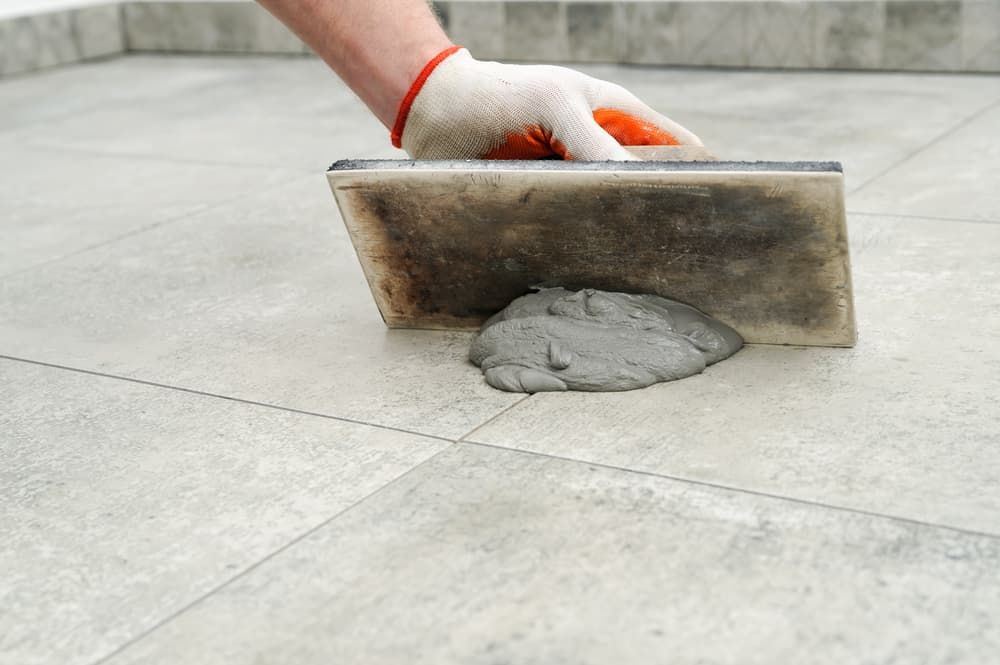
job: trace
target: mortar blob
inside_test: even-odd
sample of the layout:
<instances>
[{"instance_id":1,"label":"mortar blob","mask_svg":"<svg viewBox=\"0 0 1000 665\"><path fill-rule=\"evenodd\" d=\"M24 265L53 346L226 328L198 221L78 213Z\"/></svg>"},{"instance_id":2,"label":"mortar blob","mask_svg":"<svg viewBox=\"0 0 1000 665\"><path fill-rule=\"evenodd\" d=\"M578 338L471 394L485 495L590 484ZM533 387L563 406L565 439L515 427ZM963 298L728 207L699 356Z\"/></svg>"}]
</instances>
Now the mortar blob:
<instances>
[{"instance_id":1,"label":"mortar blob","mask_svg":"<svg viewBox=\"0 0 1000 665\"><path fill-rule=\"evenodd\" d=\"M619 391L635 389L700 373L706 366L727 358L741 348L743 340L735 330L688 305L655 295L618 293L589 289L574 292L561 288L548 288L518 298L485 323L470 349L470 360L482 369L488 384L500 390L531 393L547 391Z\"/></svg>"}]
</instances>

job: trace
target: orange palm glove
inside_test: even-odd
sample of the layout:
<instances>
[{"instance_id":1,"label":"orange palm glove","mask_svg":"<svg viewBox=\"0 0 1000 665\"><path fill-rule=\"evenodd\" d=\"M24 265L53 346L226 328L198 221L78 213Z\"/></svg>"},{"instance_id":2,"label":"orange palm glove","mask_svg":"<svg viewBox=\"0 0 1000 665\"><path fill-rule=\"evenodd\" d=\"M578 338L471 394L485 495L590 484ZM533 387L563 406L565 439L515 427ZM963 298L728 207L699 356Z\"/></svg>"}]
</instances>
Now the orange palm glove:
<instances>
[{"instance_id":1,"label":"orange palm glove","mask_svg":"<svg viewBox=\"0 0 1000 665\"><path fill-rule=\"evenodd\" d=\"M461 47L451 47L427 63L401 104L392 135L393 145L404 148L414 159L535 159L549 157L590 161L633 159L622 145L702 145L697 136L644 104L621 86L593 78L571 69L552 66L527 66L477 61Z\"/></svg>"}]
</instances>

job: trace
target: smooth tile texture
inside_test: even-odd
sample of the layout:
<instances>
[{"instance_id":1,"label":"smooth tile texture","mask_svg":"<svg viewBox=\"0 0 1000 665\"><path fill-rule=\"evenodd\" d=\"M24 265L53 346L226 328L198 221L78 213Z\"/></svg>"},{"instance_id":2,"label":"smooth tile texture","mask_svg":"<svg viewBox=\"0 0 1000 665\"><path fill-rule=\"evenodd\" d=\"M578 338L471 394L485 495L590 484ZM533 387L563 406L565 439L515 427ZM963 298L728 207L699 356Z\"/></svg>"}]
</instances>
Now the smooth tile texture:
<instances>
[{"instance_id":1,"label":"smooth tile texture","mask_svg":"<svg viewBox=\"0 0 1000 665\"><path fill-rule=\"evenodd\" d=\"M371 156L375 151L391 149L389 133L319 59L251 59L218 57L177 58L189 65L179 71L161 63L168 58L141 56L127 59L132 65L123 67L118 78L125 88L132 79L143 92L117 98L70 115L64 114L37 131L21 134L33 145L154 158L299 170L304 173L322 173L335 159ZM83 106L78 97L92 97L93 91L50 92L43 106L58 109L59 100ZM143 80L146 67L156 74L166 93L147 92L149 85ZM37 101L33 95L25 104L27 114ZM249 192L258 186L247 180Z\"/></svg>"},{"instance_id":2,"label":"smooth tile texture","mask_svg":"<svg viewBox=\"0 0 1000 665\"><path fill-rule=\"evenodd\" d=\"M986 220L1000 223L1000 194L995 185L1000 179L1000 140L1000 104L995 104L986 111L866 186L850 202L850 208L858 211Z\"/></svg>"},{"instance_id":3,"label":"smooth tile texture","mask_svg":"<svg viewBox=\"0 0 1000 665\"><path fill-rule=\"evenodd\" d=\"M0 359L0 458L0 515L4 545L0 550L0 663L89 664L325 521L447 446L447 442L111 379Z\"/></svg>"},{"instance_id":4,"label":"smooth tile texture","mask_svg":"<svg viewBox=\"0 0 1000 665\"><path fill-rule=\"evenodd\" d=\"M961 57L961 3L954 0L925 0L918 2L886 2L885 43L883 55L883 67L887 69L953 71L959 68Z\"/></svg>"},{"instance_id":5,"label":"smooth tile texture","mask_svg":"<svg viewBox=\"0 0 1000 665\"><path fill-rule=\"evenodd\" d=\"M490 389L466 358L471 334L386 329L375 307L324 177L319 173L276 191L246 196L242 200L3 281L0 296L0 350L11 355L118 374L442 436L459 437L523 397Z\"/></svg>"},{"instance_id":6,"label":"smooth tile texture","mask_svg":"<svg viewBox=\"0 0 1000 665\"><path fill-rule=\"evenodd\" d=\"M502 451L463 446L444 453L111 660L112 665L135 663L451 663L793 663L804 653L817 665L851 662L984 662L1000 647L993 617L1000 600L1000 540L914 525Z\"/></svg>"},{"instance_id":7,"label":"smooth tile texture","mask_svg":"<svg viewBox=\"0 0 1000 665\"><path fill-rule=\"evenodd\" d=\"M276 168L240 168L199 164L189 164L70 152L56 149L28 147L17 140L0 141L0 197L3 213L0 217L0 232L5 240L0 245L0 277L49 261L55 260L141 230L169 222L254 191L265 190L295 178L294 172Z\"/></svg>"},{"instance_id":8,"label":"smooth tile texture","mask_svg":"<svg viewBox=\"0 0 1000 665\"><path fill-rule=\"evenodd\" d=\"M1000 495L991 490L1000 482L1000 403L1000 355L993 341L1000 335L1000 303L995 285L1000 278L1000 226L851 215L850 227L859 339L856 349L809 349L751 346L700 376L630 394L547 394L535 396L476 433L476 441L567 457L1000 534Z\"/></svg>"},{"instance_id":9,"label":"smooth tile texture","mask_svg":"<svg viewBox=\"0 0 1000 665\"><path fill-rule=\"evenodd\" d=\"M100 120L111 123L131 105L141 105L145 115L159 122L158 132L145 137L145 141L156 141L165 121L176 122L176 118L161 118L156 110L191 97L205 94L236 79L244 80L261 65L234 58L219 58L203 59L188 57L130 56L110 61L77 64L70 67L52 69L0 82L0 138L34 125L35 132L29 136L36 141L51 136L43 128L50 127L55 137L52 120L84 116L88 112L100 110L101 115L87 118L88 124L63 138L84 139ZM97 147L104 149L107 145L101 142ZM56 141L56 145L64 145L64 141Z\"/></svg>"},{"instance_id":10,"label":"smooth tile texture","mask_svg":"<svg viewBox=\"0 0 1000 665\"><path fill-rule=\"evenodd\" d=\"M934 138L948 134L958 125L1000 97L1000 78L989 76L923 76L869 73L676 71L640 68L585 66L587 73L620 83L651 106L696 133L714 153L728 159L769 160L830 160L843 162L848 192L910 156Z\"/></svg>"}]
</instances>

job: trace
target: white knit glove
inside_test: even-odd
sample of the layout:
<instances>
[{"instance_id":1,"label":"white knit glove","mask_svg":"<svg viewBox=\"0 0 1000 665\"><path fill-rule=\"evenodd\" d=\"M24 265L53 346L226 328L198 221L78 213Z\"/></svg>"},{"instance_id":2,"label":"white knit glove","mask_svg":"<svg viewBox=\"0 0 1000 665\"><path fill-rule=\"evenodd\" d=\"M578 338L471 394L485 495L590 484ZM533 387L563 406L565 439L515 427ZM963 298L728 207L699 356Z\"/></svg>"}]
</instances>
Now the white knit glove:
<instances>
[{"instance_id":1,"label":"white knit glove","mask_svg":"<svg viewBox=\"0 0 1000 665\"><path fill-rule=\"evenodd\" d=\"M633 159L621 145L702 145L697 136L649 107L620 86L563 67L513 65L475 60L467 50L454 46L438 55L424 69L401 104L393 132L393 144L406 150L413 159L534 159L553 156L584 161L624 160Z\"/></svg>"}]
</instances>

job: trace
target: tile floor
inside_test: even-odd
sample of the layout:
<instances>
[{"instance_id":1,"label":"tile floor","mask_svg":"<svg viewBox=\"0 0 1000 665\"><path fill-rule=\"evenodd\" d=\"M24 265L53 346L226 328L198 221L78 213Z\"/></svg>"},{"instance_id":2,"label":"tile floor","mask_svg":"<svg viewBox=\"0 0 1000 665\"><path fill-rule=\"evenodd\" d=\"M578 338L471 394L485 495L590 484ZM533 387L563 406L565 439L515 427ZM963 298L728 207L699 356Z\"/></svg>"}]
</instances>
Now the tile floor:
<instances>
[{"instance_id":1,"label":"tile floor","mask_svg":"<svg viewBox=\"0 0 1000 665\"><path fill-rule=\"evenodd\" d=\"M693 71L595 66L586 71L620 82L688 126L724 156L759 159L840 159L846 168L860 341L854 350L752 347L694 379L627 394L518 396L492 391L464 359L468 335L384 330L322 176L327 163L339 157L392 156L386 133L316 60L280 58L131 57L0 81L0 661L3 665L127 663L986 663L1000 653L1000 193L1000 76Z\"/></svg>"}]
</instances>

